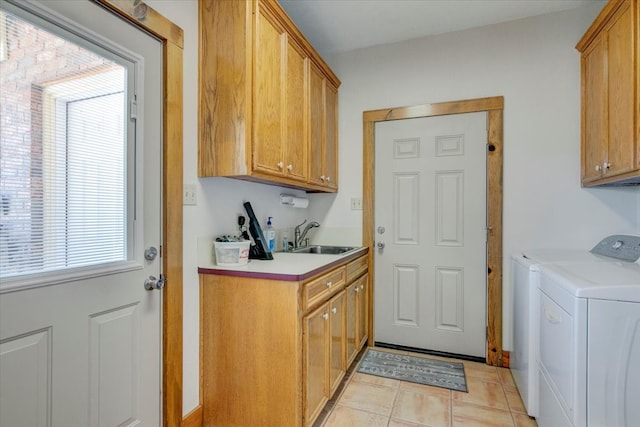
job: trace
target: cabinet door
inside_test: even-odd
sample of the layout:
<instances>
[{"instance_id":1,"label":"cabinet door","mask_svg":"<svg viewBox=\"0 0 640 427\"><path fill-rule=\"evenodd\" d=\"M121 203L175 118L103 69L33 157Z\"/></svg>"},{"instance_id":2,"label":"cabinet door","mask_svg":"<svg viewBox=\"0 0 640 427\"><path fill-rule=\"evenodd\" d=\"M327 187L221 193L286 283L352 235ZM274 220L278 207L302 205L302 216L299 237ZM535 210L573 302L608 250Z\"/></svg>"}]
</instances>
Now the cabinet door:
<instances>
[{"instance_id":1,"label":"cabinet door","mask_svg":"<svg viewBox=\"0 0 640 427\"><path fill-rule=\"evenodd\" d=\"M346 289L346 342L347 366L351 363L357 354L359 341L357 331L357 300L359 283L357 280Z\"/></svg>"},{"instance_id":2,"label":"cabinet door","mask_svg":"<svg viewBox=\"0 0 640 427\"><path fill-rule=\"evenodd\" d=\"M583 55L582 64L583 82L582 93L583 103L583 116L582 179L583 183L599 179L602 175L602 166L606 158L607 148L607 131L608 123L607 108L606 55L604 37L600 36L593 44L588 52Z\"/></svg>"},{"instance_id":3,"label":"cabinet door","mask_svg":"<svg viewBox=\"0 0 640 427\"><path fill-rule=\"evenodd\" d=\"M634 38L632 11L628 1L621 8L614 16L606 34L608 39L607 61L608 69L608 109L609 123L607 167L604 172L604 176L611 176L629 172L637 168L635 154L634 121Z\"/></svg>"},{"instance_id":4,"label":"cabinet door","mask_svg":"<svg viewBox=\"0 0 640 427\"><path fill-rule=\"evenodd\" d=\"M356 283L358 287L357 294L357 329L356 327L357 335L357 347L359 351L363 344L364 345L368 338L368 297L369 287L368 274L364 274Z\"/></svg>"},{"instance_id":5,"label":"cabinet door","mask_svg":"<svg viewBox=\"0 0 640 427\"><path fill-rule=\"evenodd\" d=\"M324 125L323 121L324 113L324 78L318 68L311 62L309 62L309 107L308 112L309 134L309 175L308 182L317 185L324 185L324 176L323 172L324 164L324 155L323 150L324 142Z\"/></svg>"},{"instance_id":6,"label":"cabinet door","mask_svg":"<svg viewBox=\"0 0 640 427\"><path fill-rule=\"evenodd\" d=\"M346 371L345 334L346 327L345 323L346 295L345 291L342 291L330 301L330 354L329 377L329 397L332 395L339 385Z\"/></svg>"},{"instance_id":7,"label":"cabinet door","mask_svg":"<svg viewBox=\"0 0 640 427\"><path fill-rule=\"evenodd\" d=\"M304 383L306 386L306 391L304 407L304 424L308 426L313 422L328 400L329 390L327 378L327 374L329 362L329 348L330 344L328 339L330 330L329 313L329 303L326 303L304 318L303 345L305 366L304 375Z\"/></svg>"},{"instance_id":8,"label":"cabinet door","mask_svg":"<svg viewBox=\"0 0 640 427\"><path fill-rule=\"evenodd\" d=\"M307 177L307 149L308 145L305 120L306 92L306 56L301 49L291 38L287 37L286 81L285 86L286 96L284 117L286 133L285 153L284 158L285 174L289 178L301 181L305 181Z\"/></svg>"},{"instance_id":9,"label":"cabinet door","mask_svg":"<svg viewBox=\"0 0 640 427\"><path fill-rule=\"evenodd\" d=\"M324 146L324 168L323 173L325 178L324 182L326 186L332 189L337 189L338 185L338 131L337 127L338 121L338 94L337 89L330 84L325 79L325 86L324 90L325 100L325 122L324 127L325 131Z\"/></svg>"},{"instance_id":10,"label":"cabinet door","mask_svg":"<svg viewBox=\"0 0 640 427\"><path fill-rule=\"evenodd\" d=\"M252 166L254 171L281 176L284 172L283 149L284 145L283 132L283 122L284 47L286 42L286 35L284 30L270 12L258 1L257 8L254 48L255 52L255 58L253 74L254 85L253 98L253 133Z\"/></svg>"}]
</instances>

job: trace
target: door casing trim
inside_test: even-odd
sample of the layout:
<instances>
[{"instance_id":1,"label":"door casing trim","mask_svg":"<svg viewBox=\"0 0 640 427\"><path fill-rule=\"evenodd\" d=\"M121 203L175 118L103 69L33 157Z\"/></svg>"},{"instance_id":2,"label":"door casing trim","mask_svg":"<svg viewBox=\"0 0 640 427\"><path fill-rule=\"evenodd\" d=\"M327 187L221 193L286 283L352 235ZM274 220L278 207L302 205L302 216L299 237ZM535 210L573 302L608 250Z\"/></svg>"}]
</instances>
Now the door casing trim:
<instances>
[{"instance_id":1,"label":"door casing trim","mask_svg":"<svg viewBox=\"0 0 640 427\"><path fill-rule=\"evenodd\" d=\"M487 228L487 333L486 364L496 366L502 366L502 260L503 162L503 116L504 100L502 96L492 97L367 111L363 113L363 244L369 248L369 271L374 272L374 248L375 140L375 124L379 122L446 115L479 112L487 112ZM370 273L369 311L368 315L369 331L368 344L373 346L374 340L373 319L374 295L373 288L374 276Z\"/></svg>"},{"instance_id":2,"label":"door casing trim","mask_svg":"<svg viewBox=\"0 0 640 427\"><path fill-rule=\"evenodd\" d=\"M183 352L183 213L182 199L183 179L183 61L184 35L182 29L147 5L143 1L135 2L128 0L91 0L125 19L134 25L158 38L163 44L163 94L162 201L162 243L161 250L163 274L168 278L167 284L162 291L162 410L163 426L180 426L182 422Z\"/></svg>"}]
</instances>

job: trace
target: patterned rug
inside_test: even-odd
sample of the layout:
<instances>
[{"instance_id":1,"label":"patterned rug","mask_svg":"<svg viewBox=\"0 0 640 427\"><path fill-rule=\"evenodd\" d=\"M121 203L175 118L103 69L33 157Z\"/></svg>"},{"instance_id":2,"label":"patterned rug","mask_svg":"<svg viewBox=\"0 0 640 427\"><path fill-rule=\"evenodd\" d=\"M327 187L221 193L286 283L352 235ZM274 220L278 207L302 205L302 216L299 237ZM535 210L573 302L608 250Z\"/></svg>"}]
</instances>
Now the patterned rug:
<instances>
[{"instance_id":1,"label":"patterned rug","mask_svg":"<svg viewBox=\"0 0 640 427\"><path fill-rule=\"evenodd\" d=\"M468 392L465 379L464 364L455 362L449 362L421 357L417 357L368 349L357 370L361 373L405 381L451 389L458 391Z\"/></svg>"}]
</instances>

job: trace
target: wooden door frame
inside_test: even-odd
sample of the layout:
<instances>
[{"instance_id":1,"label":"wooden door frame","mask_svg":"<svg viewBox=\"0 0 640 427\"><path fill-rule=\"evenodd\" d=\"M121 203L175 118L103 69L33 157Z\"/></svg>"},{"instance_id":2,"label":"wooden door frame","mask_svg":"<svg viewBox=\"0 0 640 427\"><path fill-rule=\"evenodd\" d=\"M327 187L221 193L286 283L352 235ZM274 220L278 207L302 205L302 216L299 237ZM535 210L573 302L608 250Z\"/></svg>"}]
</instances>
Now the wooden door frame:
<instances>
[{"instance_id":1,"label":"wooden door frame","mask_svg":"<svg viewBox=\"0 0 640 427\"><path fill-rule=\"evenodd\" d=\"M487 337L486 364L502 367L502 219L503 187L502 183L503 167L503 111L504 101L502 96L465 100L368 111L363 112L363 245L369 247L369 271L374 272L374 222L375 146L375 124L379 122L477 112L486 112L488 130L487 153L487 317ZM369 295L369 345L373 345L374 299L373 283L375 278L371 273L371 291Z\"/></svg>"},{"instance_id":2,"label":"wooden door frame","mask_svg":"<svg viewBox=\"0 0 640 427\"><path fill-rule=\"evenodd\" d=\"M143 1L135 2L128 0L91 0L161 40L163 47L163 92L162 191L162 241L161 245L162 271L168 280L162 295L162 410L163 426L180 426L182 422L183 351L183 220L182 192L183 186L183 64L184 33L182 29L147 5Z\"/></svg>"}]
</instances>

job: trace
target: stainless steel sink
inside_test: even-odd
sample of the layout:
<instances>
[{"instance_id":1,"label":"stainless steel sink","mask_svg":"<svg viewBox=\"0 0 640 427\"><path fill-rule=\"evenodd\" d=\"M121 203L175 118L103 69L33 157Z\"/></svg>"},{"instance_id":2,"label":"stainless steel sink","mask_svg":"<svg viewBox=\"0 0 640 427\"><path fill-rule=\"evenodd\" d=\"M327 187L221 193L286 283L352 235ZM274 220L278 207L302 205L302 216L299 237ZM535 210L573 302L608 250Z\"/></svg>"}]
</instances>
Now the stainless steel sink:
<instances>
[{"instance_id":1,"label":"stainless steel sink","mask_svg":"<svg viewBox=\"0 0 640 427\"><path fill-rule=\"evenodd\" d=\"M332 246L317 245L313 246L310 246L298 248L291 251L291 252L296 253L321 254L328 254L333 255L342 254L358 249L358 247L344 246Z\"/></svg>"}]
</instances>

